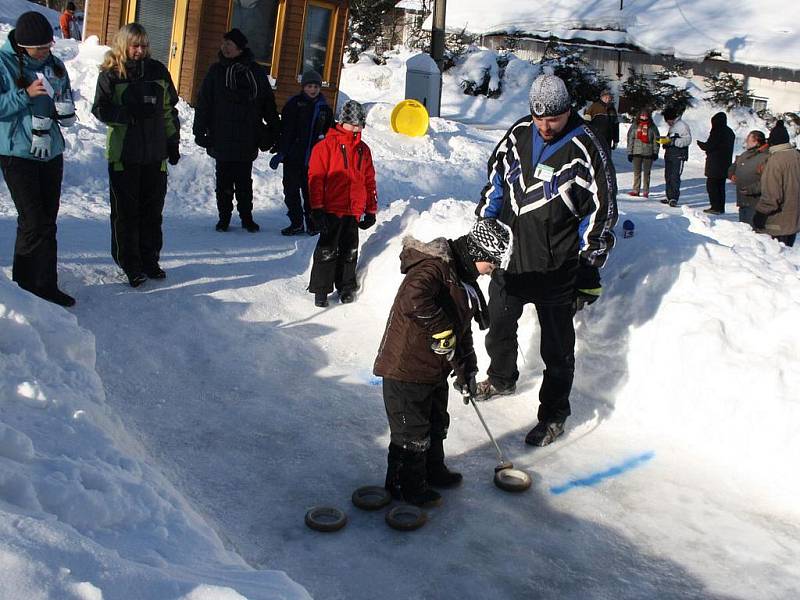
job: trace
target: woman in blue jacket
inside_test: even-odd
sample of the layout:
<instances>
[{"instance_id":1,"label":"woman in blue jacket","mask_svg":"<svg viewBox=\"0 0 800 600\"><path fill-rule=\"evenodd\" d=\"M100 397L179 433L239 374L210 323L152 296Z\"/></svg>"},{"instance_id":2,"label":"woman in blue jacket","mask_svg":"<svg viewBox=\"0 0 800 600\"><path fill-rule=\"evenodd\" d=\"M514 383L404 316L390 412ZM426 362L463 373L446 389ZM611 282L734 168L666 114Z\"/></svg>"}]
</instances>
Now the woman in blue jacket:
<instances>
[{"instance_id":1,"label":"woman in blue jacket","mask_svg":"<svg viewBox=\"0 0 800 600\"><path fill-rule=\"evenodd\" d=\"M73 306L76 300L57 288L57 262L56 221L59 208L63 167L64 140L59 127L75 124L75 113L69 79L64 64L50 53L53 42L53 28L42 14L31 11L21 15L0 51L0 162L5 180L18 213L17 233L13 263L12 278L22 288L46 300L64 306Z\"/></svg>"}]
</instances>

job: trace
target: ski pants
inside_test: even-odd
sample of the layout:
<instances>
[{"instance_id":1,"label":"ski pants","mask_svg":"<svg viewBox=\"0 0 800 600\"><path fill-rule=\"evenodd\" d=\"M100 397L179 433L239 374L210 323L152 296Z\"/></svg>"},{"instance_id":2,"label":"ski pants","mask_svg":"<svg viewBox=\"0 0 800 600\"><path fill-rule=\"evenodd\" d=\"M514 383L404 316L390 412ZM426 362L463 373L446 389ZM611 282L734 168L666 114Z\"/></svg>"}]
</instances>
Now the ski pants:
<instances>
[{"instance_id":1,"label":"ski pants","mask_svg":"<svg viewBox=\"0 0 800 600\"><path fill-rule=\"evenodd\" d=\"M308 184L308 169L305 165L285 162L283 166L283 178L284 198L287 209L287 214L293 226L302 226L304 221L304 216L309 219L311 210Z\"/></svg>"},{"instance_id":2,"label":"ski pants","mask_svg":"<svg viewBox=\"0 0 800 600\"><path fill-rule=\"evenodd\" d=\"M234 194L237 202L237 208L239 215L248 217L252 215L253 205L252 161L217 161L215 166L216 178L216 193L217 205L220 218L230 219L233 209Z\"/></svg>"},{"instance_id":3,"label":"ski pants","mask_svg":"<svg viewBox=\"0 0 800 600\"><path fill-rule=\"evenodd\" d=\"M649 157L645 157L637 155L633 157L633 191L638 193L641 189L642 193L649 193L651 168L653 163L653 159Z\"/></svg>"},{"instance_id":4,"label":"ski pants","mask_svg":"<svg viewBox=\"0 0 800 600\"><path fill-rule=\"evenodd\" d=\"M339 292L352 292L357 288L356 275L356 269L358 254L358 224L356 217L347 215L341 218L329 213L326 216L328 229L320 234L314 254L309 287L309 291L313 293L332 293L334 285Z\"/></svg>"},{"instance_id":5,"label":"ski pants","mask_svg":"<svg viewBox=\"0 0 800 600\"><path fill-rule=\"evenodd\" d=\"M57 290L57 258L56 221L60 204L61 185L63 173L63 156L60 155L48 161L42 161L10 156L0 156L0 163L5 180L18 214L16 239L13 258L12 279L22 288L35 293Z\"/></svg>"},{"instance_id":6,"label":"ski pants","mask_svg":"<svg viewBox=\"0 0 800 600\"><path fill-rule=\"evenodd\" d=\"M573 319L576 309L574 300L566 303L539 302L523 296L509 294L493 279L489 287L489 303L490 326L485 340L486 348L490 358L490 364L487 374L493 385L500 389L507 389L515 384L519 377L517 366L518 342L517 337L518 323L525 305L532 302L535 306L541 331L540 352L545 365L539 399L538 420L543 421L563 421L571 414L569 398L573 380L575 360L574 356L575 334Z\"/></svg>"},{"instance_id":7,"label":"ski pants","mask_svg":"<svg viewBox=\"0 0 800 600\"><path fill-rule=\"evenodd\" d=\"M684 165L684 161L676 158L665 157L665 172L666 194L667 200L679 200L680 196L680 192L681 178Z\"/></svg>"},{"instance_id":8,"label":"ski pants","mask_svg":"<svg viewBox=\"0 0 800 600\"><path fill-rule=\"evenodd\" d=\"M706 180L706 186L711 208L720 212L725 213L725 204L726 192L725 188L726 180L723 178L714 178L708 177Z\"/></svg>"},{"instance_id":9,"label":"ski pants","mask_svg":"<svg viewBox=\"0 0 800 600\"><path fill-rule=\"evenodd\" d=\"M123 164L121 171L115 168L116 163L109 163L109 173L111 204L111 247L113 260L128 274L139 273L144 269L157 266L163 242L161 226L167 182L167 172L163 168L162 161L146 164Z\"/></svg>"},{"instance_id":10,"label":"ski pants","mask_svg":"<svg viewBox=\"0 0 800 600\"><path fill-rule=\"evenodd\" d=\"M441 440L446 438L450 420L447 410L449 390L445 374L441 382L433 384L406 382L387 378L383 378L383 397L390 428L391 443L402 448L415 452L425 452L431 447L431 439Z\"/></svg>"}]
</instances>

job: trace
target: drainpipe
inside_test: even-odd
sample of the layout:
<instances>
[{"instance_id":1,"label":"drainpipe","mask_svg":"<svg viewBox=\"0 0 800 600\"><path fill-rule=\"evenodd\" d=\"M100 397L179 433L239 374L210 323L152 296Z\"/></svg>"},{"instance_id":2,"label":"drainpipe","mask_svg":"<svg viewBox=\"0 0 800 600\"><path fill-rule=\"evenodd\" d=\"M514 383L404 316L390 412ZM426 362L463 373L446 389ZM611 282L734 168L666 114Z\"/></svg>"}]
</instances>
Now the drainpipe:
<instances>
[{"instance_id":1,"label":"drainpipe","mask_svg":"<svg viewBox=\"0 0 800 600\"><path fill-rule=\"evenodd\" d=\"M440 74L443 70L445 41L445 24L446 0L434 0L431 36L431 56L439 68ZM439 96L436 100L437 104L435 114L440 114L441 100L441 77L440 75L439 92Z\"/></svg>"}]
</instances>

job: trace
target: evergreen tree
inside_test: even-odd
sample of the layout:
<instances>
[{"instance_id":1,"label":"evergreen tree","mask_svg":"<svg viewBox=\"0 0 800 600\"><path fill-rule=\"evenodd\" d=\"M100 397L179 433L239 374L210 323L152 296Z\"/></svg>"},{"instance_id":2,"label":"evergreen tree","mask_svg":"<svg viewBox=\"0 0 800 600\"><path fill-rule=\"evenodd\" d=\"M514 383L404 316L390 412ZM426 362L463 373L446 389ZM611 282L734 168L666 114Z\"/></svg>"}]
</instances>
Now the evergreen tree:
<instances>
[{"instance_id":1,"label":"evergreen tree","mask_svg":"<svg viewBox=\"0 0 800 600\"><path fill-rule=\"evenodd\" d=\"M736 78L730 73L724 71L716 75L707 78L707 82L705 88L708 94L707 98L712 104L729 109L740 107L748 107L752 106L753 99L752 94L745 89L744 81Z\"/></svg>"},{"instance_id":2,"label":"evergreen tree","mask_svg":"<svg viewBox=\"0 0 800 600\"><path fill-rule=\"evenodd\" d=\"M560 44L549 44L540 62L542 66L548 66L552 68L554 74L564 81L575 106L581 106L590 101L596 100L602 91L607 88L609 81L595 70L583 57L583 49L577 47Z\"/></svg>"},{"instance_id":3,"label":"evergreen tree","mask_svg":"<svg viewBox=\"0 0 800 600\"><path fill-rule=\"evenodd\" d=\"M348 62L357 62L360 54L369 48L374 47L383 33L382 28L385 15L393 8L395 3L391 0L351 0L349 21L350 41L348 49Z\"/></svg>"}]
</instances>

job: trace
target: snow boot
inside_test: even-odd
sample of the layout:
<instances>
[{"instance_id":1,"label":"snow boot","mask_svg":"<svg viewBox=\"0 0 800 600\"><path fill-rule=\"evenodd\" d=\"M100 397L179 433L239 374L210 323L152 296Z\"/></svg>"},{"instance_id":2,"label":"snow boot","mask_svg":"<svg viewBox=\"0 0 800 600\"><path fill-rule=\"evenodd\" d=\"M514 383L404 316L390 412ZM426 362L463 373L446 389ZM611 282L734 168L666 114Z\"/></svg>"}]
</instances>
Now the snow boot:
<instances>
[{"instance_id":1,"label":"snow boot","mask_svg":"<svg viewBox=\"0 0 800 600\"><path fill-rule=\"evenodd\" d=\"M670 202L670 200L665 198L663 199L662 199L659 201L663 204L669 204Z\"/></svg>"},{"instance_id":2,"label":"snow boot","mask_svg":"<svg viewBox=\"0 0 800 600\"><path fill-rule=\"evenodd\" d=\"M70 307L76 304L75 299L57 288L54 289L34 294L41 298L52 303L65 307Z\"/></svg>"},{"instance_id":3,"label":"snow boot","mask_svg":"<svg viewBox=\"0 0 800 600\"><path fill-rule=\"evenodd\" d=\"M166 279L166 272L157 264L154 265L146 268L144 270L145 275L150 279Z\"/></svg>"},{"instance_id":4,"label":"snow boot","mask_svg":"<svg viewBox=\"0 0 800 600\"><path fill-rule=\"evenodd\" d=\"M324 292L315 292L315 306L320 307L329 307L328 294Z\"/></svg>"},{"instance_id":5,"label":"snow boot","mask_svg":"<svg viewBox=\"0 0 800 600\"><path fill-rule=\"evenodd\" d=\"M678 205L678 201L676 200L669 200L669 203L668 203L670 207L677 207Z\"/></svg>"},{"instance_id":6,"label":"snow boot","mask_svg":"<svg viewBox=\"0 0 800 600\"><path fill-rule=\"evenodd\" d=\"M508 395L514 394L516 390L515 384L507 388L498 388L492 383L490 379L487 379L477 384L477 393L474 399L477 401L485 401L495 396Z\"/></svg>"},{"instance_id":7,"label":"snow boot","mask_svg":"<svg viewBox=\"0 0 800 600\"><path fill-rule=\"evenodd\" d=\"M281 234L285 236L291 236L296 235L303 234L305 230L302 223L298 224L293 223L288 226L282 229Z\"/></svg>"},{"instance_id":8,"label":"snow boot","mask_svg":"<svg viewBox=\"0 0 800 600\"><path fill-rule=\"evenodd\" d=\"M526 436L525 443L531 445L540 447L549 445L557 438L563 434L564 430L564 421L540 421Z\"/></svg>"},{"instance_id":9,"label":"snow boot","mask_svg":"<svg viewBox=\"0 0 800 600\"><path fill-rule=\"evenodd\" d=\"M442 501L441 495L429 487L426 477L426 452L416 452L406 449L401 449L401 463L399 477L402 499L408 503L420 507L430 507L439 506Z\"/></svg>"},{"instance_id":10,"label":"snow boot","mask_svg":"<svg viewBox=\"0 0 800 600\"><path fill-rule=\"evenodd\" d=\"M219 219L215 226L215 230L219 232L227 232L230 224L231 216L229 215L220 215Z\"/></svg>"},{"instance_id":11,"label":"snow boot","mask_svg":"<svg viewBox=\"0 0 800 600\"><path fill-rule=\"evenodd\" d=\"M315 226L312 217L309 215L305 215L305 229L306 233L310 236L315 236L320 234L320 232Z\"/></svg>"},{"instance_id":12,"label":"snow boot","mask_svg":"<svg viewBox=\"0 0 800 600\"><path fill-rule=\"evenodd\" d=\"M426 463L427 481L431 486L441 488L448 488L457 486L462 482L463 478L462 474L448 469L444 462L443 438L432 438L430 447L426 454Z\"/></svg>"},{"instance_id":13,"label":"snow boot","mask_svg":"<svg viewBox=\"0 0 800 600\"><path fill-rule=\"evenodd\" d=\"M402 500L402 493L400 483L400 472L402 461L402 448L390 442L388 450L387 465L387 471L385 481L385 489L390 492L393 498L397 500Z\"/></svg>"},{"instance_id":14,"label":"snow boot","mask_svg":"<svg viewBox=\"0 0 800 600\"><path fill-rule=\"evenodd\" d=\"M352 303L355 299L353 292L349 291L339 292L339 299L342 304Z\"/></svg>"},{"instance_id":15,"label":"snow boot","mask_svg":"<svg viewBox=\"0 0 800 600\"><path fill-rule=\"evenodd\" d=\"M246 230L251 233L257 232L260 230L260 226L256 223L254 221L251 214L244 214L240 215L242 226Z\"/></svg>"},{"instance_id":16,"label":"snow boot","mask_svg":"<svg viewBox=\"0 0 800 600\"><path fill-rule=\"evenodd\" d=\"M129 273L126 273L130 286L136 288L143 284L147 279L146 275L141 272L133 272Z\"/></svg>"}]
</instances>

